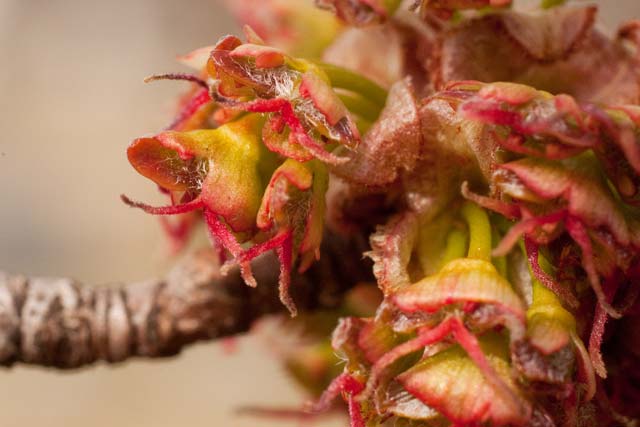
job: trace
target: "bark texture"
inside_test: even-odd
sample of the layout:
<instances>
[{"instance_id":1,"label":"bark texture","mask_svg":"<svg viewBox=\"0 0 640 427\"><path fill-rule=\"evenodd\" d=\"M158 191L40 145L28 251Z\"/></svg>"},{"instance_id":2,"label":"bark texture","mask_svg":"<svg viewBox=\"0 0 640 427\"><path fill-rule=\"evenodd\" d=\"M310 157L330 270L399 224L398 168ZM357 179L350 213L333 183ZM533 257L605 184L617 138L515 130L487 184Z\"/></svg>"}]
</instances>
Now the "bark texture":
<instances>
[{"instance_id":1,"label":"bark texture","mask_svg":"<svg viewBox=\"0 0 640 427\"><path fill-rule=\"evenodd\" d=\"M223 277L220 273L220 264L212 251L204 250L184 258L164 279L113 286L87 286L67 278L31 278L0 273L0 366L9 366L18 362L65 369L77 368L99 361L117 363L132 357L165 357L177 354L186 345L202 340L209 340L246 332L254 321L264 315L285 311L279 299L277 286L279 270L276 257L264 256L253 263L258 288L246 287L236 270ZM300 311L334 307L340 303L343 293L360 281L370 280L370 266L361 259L365 248L364 239L345 240L329 234L324 242L321 260L303 274L294 275L290 289Z\"/></svg>"}]
</instances>

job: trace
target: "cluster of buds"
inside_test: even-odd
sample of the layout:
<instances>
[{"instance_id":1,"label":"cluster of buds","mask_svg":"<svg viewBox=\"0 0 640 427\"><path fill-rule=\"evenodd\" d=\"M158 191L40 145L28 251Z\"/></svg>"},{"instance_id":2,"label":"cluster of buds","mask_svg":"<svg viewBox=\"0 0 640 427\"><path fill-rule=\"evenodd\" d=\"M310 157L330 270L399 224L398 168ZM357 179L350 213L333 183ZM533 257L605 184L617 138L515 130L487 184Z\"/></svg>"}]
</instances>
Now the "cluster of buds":
<instances>
[{"instance_id":1,"label":"cluster of buds","mask_svg":"<svg viewBox=\"0 0 640 427\"><path fill-rule=\"evenodd\" d=\"M153 76L152 80L171 78L193 81L197 88L182 105L177 118L169 129L156 135L135 140L128 149L129 160L137 171L150 179L171 196L172 206L154 207L122 197L125 202L155 215L175 215L201 211L214 242L233 257L227 268L234 262L239 264L245 281L250 286L257 285L252 275L250 261L266 251L275 250L281 263L281 298L293 315L297 311L288 293L292 264L299 260L299 268L302 272L318 257L323 230L328 175L326 164L338 164L346 160L331 153L338 146L354 149L360 140L360 132L355 122L361 104L365 106L364 121L373 119L369 112L380 108L375 103L384 102L385 92L373 83L345 70L292 57L277 49L266 45L257 34L247 26L247 44L232 36L223 37L208 53L206 61L198 58L207 50L199 50L187 56L191 64L201 64L200 75L175 75ZM349 111L341 99L353 106L355 113ZM370 91L378 101L367 101ZM339 95L334 85L344 89Z\"/></svg>"},{"instance_id":2,"label":"cluster of buds","mask_svg":"<svg viewBox=\"0 0 640 427\"><path fill-rule=\"evenodd\" d=\"M524 255L524 247L510 258L492 257L492 224L486 211L473 203L465 202L460 209L461 218L437 219L445 239L434 239L429 235L424 236L417 258L439 251L438 259L418 260L421 278L410 284L384 289L386 295L375 316L370 318L343 318L333 335L333 348L346 359L345 370L319 401L322 406L339 392L344 393L358 412L351 425L364 425L363 420L380 422L391 417L420 421L439 426L444 417L456 425L525 425L532 420L549 420L544 425L552 425L552 418L542 402L551 397L565 401L563 422L574 423L581 404L592 399L596 389L594 372L586 349L579 337L575 317L561 305L561 301L534 276L532 263Z\"/></svg>"},{"instance_id":3,"label":"cluster of buds","mask_svg":"<svg viewBox=\"0 0 640 427\"><path fill-rule=\"evenodd\" d=\"M314 330L313 339L301 346L282 346L281 356L290 372L315 395L327 388L309 412L327 410L338 396L344 397L353 427L395 422L400 425L591 426L631 422L638 412L624 403L625 396L640 395L630 379L640 375L636 370L625 376L634 359L606 340L608 318L637 318L640 269L640 113L640 65L637 54L636 25L628 24L614 42L592 28L596 9L559 7L562 1L543 1L544 14L533 17L509 10L510 0L443 0L404 2L397 0L316 0L316 6L334 13L311 14L312 1L274 0L234 2L233 9L247 23L260 23L259 16L274 16L278 25L245 27L246 43L230 35L183 58L198 74L154 76L190 80L194 87L181 103L178 117L166 132L134 141L127 152L133 166L171 196L172 206L153 207L124 198L126 202L155 215L188 215L172 234L183 239L200 210L216 245L238 265L247 284L255 287L250 260L274 249L281 264L280 290L283 303L295 314L295 306L288 293L290 270L296 262L302 272L317 258L325 224L345 232L369 233L375 282L363 287L383 294L379 300L354 293L357 302L317 316L304 314L294 321L298 328ZM328 39L309 40L298 24L310 19L327 24L336 38L324 60L358 65L350 70L318 60ZM363 75L376 74L366 65L386 59L376 57L377 49L392 52L403 70L385 75L389 93ZM590 94L584 84L564 84L557 70L580 76L595 75L597 93ZM381 28L405 46L376 47L366 43ZM525 52L511 67L490 56ZM606 85L601 77L611 69L620 70L614 82ZM510 81L481 83L478 76L503 76ZM340 374L335 367L334 351L345 362ZM290 52L309 52L306 59L292 56ZM525 41L516 30L536 36Z\"/></svg>"}]
</instances>

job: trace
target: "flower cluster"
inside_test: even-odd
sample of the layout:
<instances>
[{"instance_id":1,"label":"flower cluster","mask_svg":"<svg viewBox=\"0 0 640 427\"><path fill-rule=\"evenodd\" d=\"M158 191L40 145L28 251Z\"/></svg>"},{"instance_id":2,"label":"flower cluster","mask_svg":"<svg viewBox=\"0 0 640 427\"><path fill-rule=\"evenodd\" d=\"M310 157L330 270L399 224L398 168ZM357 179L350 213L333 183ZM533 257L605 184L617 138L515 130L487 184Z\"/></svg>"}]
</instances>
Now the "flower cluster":
<instances>
[{"instance_id":1,"label":"flower cluster","mask_svg":"<svg viewBox=\"0 0 640 427\"><path fill-rule=\"evenodd\" d=\"M306 344L279 347L286 367L315 396L325 390L308 412L326 411L340 395L347 405L352 427L390 423L423 426L564 426L618 425L640 415L625 399L640 395L636 381L640 339L623 339L639 316L640 234L640 76L637 22L624 26L615 40L595 29L596 7L561 7L562 1L543 1L541 14L534 16L510 10L510 0L441 0L406 2L391 0L316 0L316 5L335 14L311 14L311 0L234 1L233 8L244 22L265 25L245 29L247 43L231 35L182 59L196 69L197 75L172 74L152 77L190 80L194 86L181 102L177 119L164 133L134 141L127 152L133 166L171 196L172 206L158 208L124 199L130 204L159 215L190 214L171 233L183 239L200 210L215 242L239 264L245 281L255 287L250 261L266 251L276 250L281 266L281 299L293 314L296 308L288 293L291 269L296 262L302 272L318 257L325 224L338 231L369 235L375 282L361 285L381 298L354 292L355 305L345 304L333 312L299 316L293 324L315 332ZM327 24L336 41L313 39L299 25L311 19L310 29ZM267 26L258 16L274 16L275 27ZM336 370L333 351L345 364ZM310 52L305 60L290 52ZM388 92L364 76L384 83Z\"/></svg>"},{"instance_id":2,"label":"flower cluster","mask_svg":"<svg viewBox=\"0 0 640 427\"><path fill-rule=\"evenodd\" d=\"M364 425L363 420L380 422L390 417L414 420L436 425L445 417L455 424L524 425L532 419L550 419L550 415L541 403L550 394L566 400L564 420L574 420L581 404L593 398L596 384L590 357L578 335L575 317L561 305L561 300L535 277L531 258L525 258L524 247L518 251L517 261L491 256L493 225L485 210L467 201L460 209L461 222L437 219L443 240L427 234L417 246L421 247L416 254L421 272L412 274L423 277L409 284L384 289L386 297L373 318L343 318L333 335L333 347L346 361L345 371L327 390L320 403L336 397L336 391L342 391L356 407L358 415L352 418L352 426ZM434 249L439 251L434 260Z\"/></svg>"},{"instance_id":3,"label":"flower cluster","mask_svg":"<svg viewBox=\"0 0 640 427\"><path fill-rule=\"evenodd\" d=\"M359 93L370 89L384 99L384 92L373 83L335 67L323 67L313 62L292 57L266 44L247 26L248 44L232 36L224 37L211 49L205 62L198 58L205 51L199 50L186 57L193 64L202 64L201 77L189 75L164 75L151 78L179 78L193 81L196 88L182 105L178 117L169 129L154 136L135 140L128 149L129 160L137 171L152 180L164 191L170 193L173 205L165 207L153 207L122 197L127 203L156 215L174 215L201 211L213 240L239 264L245 281L251 286L257 286L251 271L250 261L266 251L275 250L282 266L280 280L281 298L293 315L297 312L288 292L291 266L297 261L302 272L318 257L323 232L325 200L328 182L326 164L338 164L345 161L331 152L337 145L353 149L361 138L353 116L339 96L358 101L364 97ZM343 90L345 95L339 95L334 89L330 75Z\"/></svg>"}]
</instances>

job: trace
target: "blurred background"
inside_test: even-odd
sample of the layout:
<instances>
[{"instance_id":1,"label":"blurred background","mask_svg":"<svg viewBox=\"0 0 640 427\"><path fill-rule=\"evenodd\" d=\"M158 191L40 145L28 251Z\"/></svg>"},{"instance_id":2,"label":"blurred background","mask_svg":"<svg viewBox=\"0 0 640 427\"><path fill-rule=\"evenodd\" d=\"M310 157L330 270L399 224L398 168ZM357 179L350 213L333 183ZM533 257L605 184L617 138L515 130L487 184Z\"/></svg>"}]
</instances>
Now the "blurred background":
<instances>
[{"instance_id":1,"label":"blurred background","mask_svg":"<svg viewBox=\"0 0 640 427\"><path fill-rule=\"evenodd\" d=\"M160 274L172 264L158 222L136 210L129 209L118 200L123 191L135 198L156 203L162 200L151 183L136 174L126 161L125 148L133 138L159 130L170 121L174 96L184 89L184 82L142 83L142 78L153 73L182 70L174 56L215 42L220 35L238 31L218 0L0 0L0 269L32 275L72 276L89 283L98 283L139 280ZM19 366L11 370L0 370L0 426L104 427L234 426L271 425L282 421L237 417L233 409L247 404L293 406L303 400L259 340L244 338L237 341L237 351L229 356L219 344L203 344L190 348L177 358L158 361L134 361L115 367L99 366L71 374ZM602 24L613 30L622 19L640 18L640 0L602 0Z\"/></svg>"}]
</instances>

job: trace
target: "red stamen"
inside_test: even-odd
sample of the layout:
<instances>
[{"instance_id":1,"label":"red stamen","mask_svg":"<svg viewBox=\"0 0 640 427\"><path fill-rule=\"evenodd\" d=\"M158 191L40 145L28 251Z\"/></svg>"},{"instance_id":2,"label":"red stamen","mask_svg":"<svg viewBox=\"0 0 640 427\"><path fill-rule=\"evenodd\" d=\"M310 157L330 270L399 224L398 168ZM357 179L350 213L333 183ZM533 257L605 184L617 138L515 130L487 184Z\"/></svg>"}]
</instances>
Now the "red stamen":
<instances>
[{"instance_id":1,"label":"red stamen","mask_svg":"<svg viewBox=\"0 0 640 427\"><path fill-rule=\"evenodd\" d=\"M284 121L295 136L297 142L321 161L332 164L339 164L348 161L348 159L338 157L327 151L323 147L310 137L302 124L296 115L290 102L287 100L278 98L272 99L259 99L245 103L232 103L233 106L249 112L264 113L277 113L281 114Z\"/></svg>"},{"instance_id":2,"label":"red stamen","mask_svg":"<svg viewBox=\"0 0 640 427\"><path fill-rule=\"evenodd\" d=\"M309 406L309 412L314 413L325 412L330 408L333 401L343 392L355 396L361 393L364 389L364 385L350 374L345 372L335 378L330 384L317 401Z\"/></svg>"},{"instance_id":3,"label":"red stamen","mask_svg":"<svg viewBox=\"0 0 640 427\"><path fill-rule=\"evenodd\" d=\"M497 257L506 255L513 247L517 242L521 235L526 234L530 234L537 227L547 224L556 223L562 220L566 215L566 209L546 215L526 219L521 221L512 227L510 229L499 244L492 252L492 256Z\"/></svg>"},{"instance_id":4,"label":"red stamen","mask_svg":"<svg viewBox=\"0 0 640 427\"><path fill-rule=\"evenodd\" d=\"M484 376L494 388L497 392L501 393L503 397L509 401L513 407L518 409L518 413L522 414L523 419L527 419L527 408L524 407L519 399L507 385L498 375L494 369L489 363L477 340L476 336L470 333L459 318L452 318L452 331L456 340L482 372Z\"/></svg>"},{"instance_id":5,"label":"red stamen","mask_svg":"<svg viewBox=\"0 0 640 427\"><path fill-rule=\"evenodd\" d=\"M297 309L294 302L289 293L290 282L292 263L292 233L287 231L285 239L282 242L276 249L277 254L280 262L279 294L281 302L288 308L292 317L297 316Z\"/></svg>"},{"instance_id":6,"label":"red stamen","mask_svg":"<svg viewBox=\"0 0 640 427\"><path fill-rule=\"evenodd\" d=\"M283 241L284 243L290 235L290 232L281 232L272 238L264 242L254 245L239 255L239 261L248 261L257 257L264 253L277 248L283 245Z\"/></svg>"},{"instance_id":7,"label":"red stamen","mask_svg":"<svg viewBox=\"0 0 640 427\"><path fill-rule=\"evenodd\" d=\"M227 226L219 219L217 214L205 208L204 213L205 221L210 233L215 240L221 243L224 248L228 250L237 259L242 256L243 249ZM252 273L250 263L247 261L239 261L241 275L247 285L251 287L256 287L257 283Z\"/></svg>"},{"instance_id":8,"label":"red stamen","mask_svg":"<svg viewBox=\"0 0 640 427\"><path fill-rule=\"evenodd\" d=\"M149 76L144 79L144 82L147 83L159 80L180 80L189 81L194 83L208 90L209 89L207 83L201 78L191 74L181 73L169 73L165 74L158 74Z\"/></svg>"},{"instance_id":9,"label":"red stamen","mask_svg":"<svg viewBox=\"0 0 640 427\"><path fill-rule=\"evenodd\" d=\"M350 420L350 427L365 427L365 423L364 419L362 415L362 408L360 403L353 394L348 394L348 409Z\"/></svg>"},{"instance_id":10,"label":"red stamen","mask_svg":"<svg viewBox=\"0 0 640 427\"><path fill-rule=\"evenodd\" d=\"M454 321L453 318L449 318L434 328L423 328L418 332L418 336L397 346L383 356L372 366L370 375L365 389L361 395L361 399L367 399L372 393L377 384L380 377L387 368L400 358L406 355L425 348L427 346L443 340L451 333Z\"/></svg>"},{"instance_id":11,"label":"red stamen","mask_svg":"<svg viewBox=\"0 0 640 427\"><path fill-rule=\"evenodd\" d=\"M275 249L279 259L280 265L279 292L280 299L284 305L288 308L292 317L297 316L297 309L289 293L290 279L292 264L292 233L289 229L278 234L265 242L255 245L237 256L239 263L247 263L251 260L270 250Z\"/></svg>"},{"instance_id":12,"label":"red stamen","mask_svg":"<svg viewBox=\"0 0 640 427\"><path fill-rule=\"evenodd\" d=\"M200 90L182 106L176 117L172 123L166 130L179 130L183 124L191 118L205 105L212 101L208 88Z\"/></svg>"},{"instance_id":13,"label":"red stamen","mask_svg":"<svg viewBox=\"0 0 640 427\"><path fill-rule=\"evenodd\" d=\"M600 278L595 266L593 250L590 237L584 225L576 218L569 216L566 221L566 227L568 232L574 241L580 246L582 253L582 265L588 276L593 289L598 299L599 304L607 314L614 318L619 318L623 315L615 309L609 302L606 294L601 285Z\"/></svg>"},{"instance_id":14,"label":"red stamen","mask_svg":"<svg viewBox=\"0 0 640 427\"><path fill-rule=\"evenodd\" d=\"M499 213L509 219L515 219L520 217L520 210L516 205L507 203L497 199L480 195L469 190L468 182L466 181L462 184L461 193L463 197L477 204L482 207L493 211Z\"/></svg>"},{"instance_id":15,"label":"red stamen","mask_svg":"<svg viewBox=\"0 0 640 427\"><path fill-rule=\"evenodd\" d=\"M542 269L539 263L539 247L533 240L526 236L524 239L526 253L534 275L542 284L549 289L572 308L576 308L580 305L577 299L573 294L573 293L558 283Z\"/></svg>"},{"instance_id":16,"label":"red stamen","mask_svg":"<svg viewBox=\"0 0 640 427\"><path fill-rule=\"evenodd\" d=\"M595 372L602 378L607 378L607 373L606 368L600 351L605 330L606 323L608 318L607 314L600 304L596 304L595 313L593 320L593 324L589 340L589 353Z\"/></svg>"},{"instance_id":17,"label":"red stamen","mask_svg":"<svg viewBox=\"0 0 640 427\"><path fill-rule=\"evenodd\" d=\"M596 304L592 328L589 340L589 353L595 372L602 378L607 378L607 373L601 352L601 348L608 318L608 313L602 304ZM619 281L615 274L605 283L605 288L604 292L605 298L608 303L612 301L619 286Z\"/></svg>"},{"instance_id":18,"label":"red stamen","mask_svg":"<svg viewBox=\"0 0 640 427\"><path fill-rule=\"evenodd\" d=\"M189 202L181 204L161 207L154 207L144 203L131 200L126 195L121 195L121 200L126 204L132 207L141 209L147 213L154 215L175 215L190 212L204 208L204 204L201 198L198 197Z\"/></svg>"}]
</instances>

